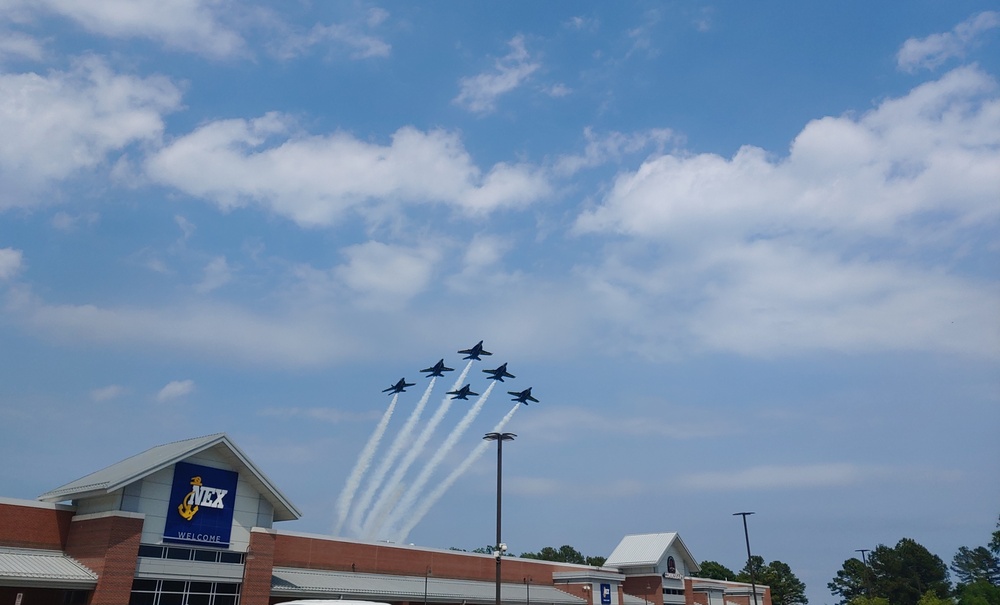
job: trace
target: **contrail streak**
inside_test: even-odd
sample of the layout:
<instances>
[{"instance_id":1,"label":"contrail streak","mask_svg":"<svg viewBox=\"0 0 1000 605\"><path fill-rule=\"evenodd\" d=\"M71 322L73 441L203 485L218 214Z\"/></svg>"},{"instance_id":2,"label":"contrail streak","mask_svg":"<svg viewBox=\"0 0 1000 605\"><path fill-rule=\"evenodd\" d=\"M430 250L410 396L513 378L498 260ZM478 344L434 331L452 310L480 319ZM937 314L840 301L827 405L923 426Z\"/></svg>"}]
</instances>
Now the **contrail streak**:
<instances>
[{"instance_id":1,"label":"contrail streak","mask_svg":"<svg viewBox=\"0 0 1000 605\"><path fill-rule=\"evenodd\" d=\"M367 486L354 507L349 526L356 537L361 531L361 518L371 502L375 493L382 484L389 469L396 460L409 440L413 428L419 419L428 401L436 382L436 377L431 377L431 380L423 395L398 433L392 443L385 458L381 461L375 472L370 478Z\"/></svg>"},{"instance_id":2,"label":"contrail streak","mask_svg":"<svg viewBox=\"0 0 1000 605\"><path fill-rule=\"evenodd\" d=\"M482 441L460 465L432 492L425 498L419 507L399 533L396 542L401 543L406 540L412 530L464 472L482 456L492 442ZM517 402L507 414L494 428L492 432L501 432L506 425L521 406Z\"/></svg>"},{"instance_id":3,"label":"contrail streak","mask_svg":"<svg viewBox=\"0 0 1000 605\"><path fill-rule=\"evenodd\" d=\"M468 411L447 437L417 477L386 521L385 526L390 529L399 521L400 517L411 510L419 495L437 467L443 460L475 419L488 399L497 382L493 381L484 393Z\"/></svg>"},{"instance_id":4,"label":"contrail streak","mask_svg":"<svg viewBox=\"0 0 1000 605\"><path fill-rule=\"evenodd\" d=\"M344 488L337 502L337 523L334 530L334 535L339 535L347 516L352 499L360 484L362 477L367 470L391 417L398 400L399 393L395 393L389 405L359 456L355 466L348 478Z\"/></svg>"},{"instance_id":5,"label":"contrail streak","mask_svg":"<svg viewBox=\"0 0 1000 605\"><path fill-rule=\"evenodd\" d=\"M437 426L443 419L450 407L452 400L449 396L445 395L438 409L418 436L416 441L412 446L381 491L371 511L365 519L362 532L363 537L370 538L381 528L381 524L375 526L374 522L383 517L382 509L386 507L388 497L398 486L406 472L421 452ZM473 364L471 359L450 390L457 390L464 382Z\"/></svg>"}]
</instances>

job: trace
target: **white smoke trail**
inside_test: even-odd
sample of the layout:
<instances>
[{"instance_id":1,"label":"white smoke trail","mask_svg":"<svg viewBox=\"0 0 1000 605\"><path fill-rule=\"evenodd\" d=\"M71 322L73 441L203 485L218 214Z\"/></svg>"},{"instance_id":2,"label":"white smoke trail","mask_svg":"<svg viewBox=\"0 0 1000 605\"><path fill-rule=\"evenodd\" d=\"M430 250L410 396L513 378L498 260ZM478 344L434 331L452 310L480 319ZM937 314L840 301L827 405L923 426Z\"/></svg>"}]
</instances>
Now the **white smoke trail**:
<instances>
[{"instance_id":1,"label":"white smoke trail","mask_svg":"<svg viewBox=\"0 0 1000 605\"><path fill-rule=\"evenodd\" d=\"M395 393L389 405L359 456L354 468L348 478L337 502L337 521L333 534L339 535L348 514L351 502L364 474L367 470L391 417L398 400L399 393Z\"/></svg>"},{"instance_id":2,"label":"white smoke trail","mask_svg":"<svg viewBox=\"0 0 1000 605\"><path fill-rule=\"evenodd\" d=\"M383 509L387 507L387 500L392 492L397 488L406 472L420 454L436 428L443 419L450 407L452 400L449 396L445 395L438 409L428 422L389 479L385 484L374 505L363 523L362 536L367 539L371 539L376 532L381 529L381 525L375 525L374 521L384 517ZM472 366L474 360L470 360L450 390L454 391L460 388Z\"/></svg>"},{"instance_id":3,"label":"white smoke trail","mask_svg":"<svg viewBox=\"0 0 1000 605\"><path fill-rule=\"evenodd\" d=\"M410 439L410 435L415 425L420 418L436 383L436 377L431 377L431 380L420 400L394 439L386 455L370 478L367 486L355 505L350 518L349 528L356 537L361 531L361 518L371 502L375 493L382 484L389 469L396 460Z\"/></svg>"},{"instance_id":4,"label":"white smoke trail","mask_svg":"<svg viewBox=\"0 0 1000 605\"><path fill-rule=\"evenodd\" d=\"M390 529L399 522L402 515L407 514L412 508L424 487L430 479L433 473L475 419L488 399L497 382L493 381L484 393L468 411L443 442L409 488L400 502L386 521L385 526Z\"/></svg>"},{"instance_id":5,"label":"white smoke trail","mask_svg":"<svg viewBox=\"0 0 1000 605\"><path fill-rule=\"evenodd\" d=\"M412 530L465 471L480 458L492 443L488 441L483 441L476 446L468 457L432 492L422 501L421 505L415 512L397 535L396 543L401 543L406 540ZM497 424L491 432L501 432L506 425L520 407L521 403L516 403L503 419Z\"/></svg>"}]
</instances>

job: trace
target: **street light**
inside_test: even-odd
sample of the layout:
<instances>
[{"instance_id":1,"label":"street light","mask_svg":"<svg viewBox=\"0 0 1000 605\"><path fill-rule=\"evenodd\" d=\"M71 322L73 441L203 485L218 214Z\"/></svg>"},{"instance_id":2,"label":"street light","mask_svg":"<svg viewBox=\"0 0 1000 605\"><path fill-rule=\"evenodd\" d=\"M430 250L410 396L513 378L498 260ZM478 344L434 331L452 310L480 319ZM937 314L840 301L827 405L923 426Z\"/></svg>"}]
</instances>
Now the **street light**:
<instances>
[{"instance_id":1,"label":"street light","mask_svg":"<svg viewBox=\"0 0 1000 605\"><path fill-rule=\"evenodd\" d=\"M870 551L870 549L858 549L854 552L860 552L862 557L863 564L865 572L864 582L865 584L866 596L870 598L871 597L870 580L870 575L868 565L866 560L865 553Z\"/></svg>"},{"instance_id":2,"label":"street light","mask_svg":"<svg viewBox=\"0 0 1000 605\"><path fill-rule=\"evenodd\" d=\"M529 576L524 578L524 582L526 587L526 605L530 605L530 584L533 579Z\"/></svg>"},{"instance_id":3,"label":"street light","mask_svg":"<svg viewBox=\"0 0 1000 605\"><path fill-rule=\"evenodd\" d=\"M488 441L496 441L498 446L497 453L497 495L496 518L496 546L494 552L496 563L496 586L495 605L501 605L501 561L503 554L507 549L506 545L501 541L502 484L502 443L505 441L513 441L517 434L509 433L492 432L484 435L484 439Z\"/></svg>"},{"instance_id":4,"label":"street light","mask_svg":"<svg viewBox=\"0 0 1000 605\"><path fill-rule=\"evenodd\" d=\"M423 601L424 605L427 605L428 599L428 580L430 575L432 575L432 569L428 566L425 572L424 593L424 597Z\"/></svg>"},{"instance_id":5,"label":"street light","mask_svg":"<svg viewBox=\"0 0 1000 605\"><path fill-rule=\"evenodd\" d=\"M732 514L735 516L742 516L747 550L748 563L747 565L750 571L754 605L757 605L756 585L754 565L752 560L746 518L749 515L756 514L753 512L740 512Z\"/></svg>"}]
</instances>

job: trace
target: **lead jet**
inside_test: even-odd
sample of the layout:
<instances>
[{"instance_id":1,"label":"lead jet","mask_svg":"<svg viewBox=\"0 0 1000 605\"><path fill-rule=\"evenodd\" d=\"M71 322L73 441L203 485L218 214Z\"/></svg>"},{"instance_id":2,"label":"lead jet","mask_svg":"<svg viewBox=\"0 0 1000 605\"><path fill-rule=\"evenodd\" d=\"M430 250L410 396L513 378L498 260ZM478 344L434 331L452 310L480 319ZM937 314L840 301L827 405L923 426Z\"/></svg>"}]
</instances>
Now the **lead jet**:
<instances>
[{"instance_id":1,"label":"lead jet","mask_svg":"<svg viewBox=\"0 0 1000 605\"><path fill-rule=\"evenodd\" d=\"M531 395L532 388L530 387L525 390L519 392L515 391L509 391L508 394L516 396L511 400L516 401L523 404L528 405L528 400L536 403L540 402Z\"/></svg>"},{"instance_id":2,"label":"lead jet","mask_svg":"<svg viewBox=\"0 0 1000 605\"><path fill-rule=\"evenodd\" d=\"M435 365L431 367L426 369L420 370L420 372L430 372L426 377L430 378L436 376L443 377L443 372L453 371L453 368L449 368L444 365L443 359L440 359Z\"/></svg>"},{"instance_id":3,"label":"lead jet","mask_svg":"<svg viewBox=\"0 0 1000 605\"><path fill-rule=\"evenodd\" d=\"M472 347L473 348L458 351L458 353L466 355L463 359L481 360L479 355L492 355L492 353L484 350L483 347L483 342L482 340Z\"/></svg>"},{"instance_id":4,"label":"lead jet","mask_svg":"<svg viewBox=\"0 0 1000 605\"><path fill-rule=\"evenodd\" d=\"M507 372L507 362L495 369L491 370L483 370L484 373L490 374L489 379L496 380L503 382L505 377L515 378L515 376Z\"/></svg>"},{"instance_id":5,"label":"lead jet","mask_svg":"<svg viewBox=\"0 0 1000 605\"><path fill-rule=\"evenodd\" d=\"M467 384L460 389L456 391L450 391L445 394L452 395L452 400L459 399L468 400L468 395L478 396L479 394L470 390L470 386L471 385Z\"/></svg>"},{"instance_id":6,"label":"lead jet","mask_svg":"<svg viewBox=\"0 0 1000 605\"><path fill-rule=\"evenodd\" d=\"M409 383L405 382L405 378L401 378L397 383L382 391L384 393L396 394L400 393L405 392L406 387L412 386L416 383Z\"/></svg>"}]
</instances>

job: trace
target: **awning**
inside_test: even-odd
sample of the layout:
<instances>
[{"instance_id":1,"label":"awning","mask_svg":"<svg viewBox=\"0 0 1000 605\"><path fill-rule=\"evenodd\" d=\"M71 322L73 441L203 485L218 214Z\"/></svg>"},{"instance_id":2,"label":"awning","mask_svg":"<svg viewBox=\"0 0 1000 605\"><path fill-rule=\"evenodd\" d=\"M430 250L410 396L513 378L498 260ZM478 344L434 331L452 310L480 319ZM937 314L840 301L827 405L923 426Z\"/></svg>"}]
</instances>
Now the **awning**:
<instances>
[{"instance_id":1,"label":"awning","mask_svg":"<svg viewBox=\"0 0 1000 605\"><path fill-rule=\"evenodd\" d=\"M495 603L495 583L490 582L417 576L400 576L347 572L275 567L272 571L272 595L276 595L302 598L336 598L340 597L377 600L423 602L426 579L427 601L437 603L464 603L468 605L489 605ZM534 605L583 605L585 600L548 585L516 583L502 583L501 588L501 601L510 605L524 605L527 601Z\"/></svg>"},{"instance_id":2,"label":"awning","mask_svg":"<svg viewBox=\"0 0 1000 605\"><path fill-rule=\"evenodd\" d=\"M0 586L78 589L92 589L96 586L98 578L97 574L74 559L59 551L12 548L0 548Z\"/></svg>"}]
</instances>

